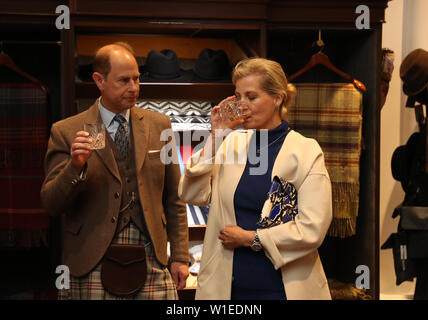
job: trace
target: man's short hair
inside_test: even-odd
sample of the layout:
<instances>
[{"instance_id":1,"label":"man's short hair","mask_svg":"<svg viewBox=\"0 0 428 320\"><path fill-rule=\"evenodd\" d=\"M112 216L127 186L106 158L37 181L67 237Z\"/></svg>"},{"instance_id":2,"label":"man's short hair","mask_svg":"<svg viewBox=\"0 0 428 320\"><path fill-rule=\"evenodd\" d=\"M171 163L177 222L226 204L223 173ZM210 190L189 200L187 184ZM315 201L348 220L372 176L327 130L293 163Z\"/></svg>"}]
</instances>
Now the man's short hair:
<instances>
[{"instance_id":1,"label":"man's short hair","mask_svg":"<svg viewBox=\"0 0 428 320\"><path fill-rule=\"evenodd\" d=\"M104 78L107 78L108 75L111 70L110 56L111 50L101 50L106 46L103 46L97 50L94 56L93 63L93 70L94 72L98 72L103 75ZM116 42L111 45L120 47L125 50L132 54L132 55L135 59L134 51L132 47L132 46L125 42Z\"/></svg>"}]
</instances>

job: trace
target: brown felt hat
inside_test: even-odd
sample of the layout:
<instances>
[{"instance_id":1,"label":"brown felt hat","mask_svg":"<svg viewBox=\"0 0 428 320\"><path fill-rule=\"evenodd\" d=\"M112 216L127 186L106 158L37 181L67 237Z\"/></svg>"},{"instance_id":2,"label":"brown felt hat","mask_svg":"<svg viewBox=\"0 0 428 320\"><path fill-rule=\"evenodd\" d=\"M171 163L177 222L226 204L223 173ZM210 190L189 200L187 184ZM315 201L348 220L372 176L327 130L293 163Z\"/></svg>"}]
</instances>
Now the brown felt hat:
<instances>
[{"instance_id":1,"label":"brown felt hat","mask_svg":"<svg viewBox=\"0 0 428 320\"><path fill-rule=\"evenodd\" d=\"M416 95L425 89L428 85L428 52L420 48L409 53L402 62L400 68L400 76L403 81L403 90L406 95L411 96Z\"/></svg>"}]
</instances>

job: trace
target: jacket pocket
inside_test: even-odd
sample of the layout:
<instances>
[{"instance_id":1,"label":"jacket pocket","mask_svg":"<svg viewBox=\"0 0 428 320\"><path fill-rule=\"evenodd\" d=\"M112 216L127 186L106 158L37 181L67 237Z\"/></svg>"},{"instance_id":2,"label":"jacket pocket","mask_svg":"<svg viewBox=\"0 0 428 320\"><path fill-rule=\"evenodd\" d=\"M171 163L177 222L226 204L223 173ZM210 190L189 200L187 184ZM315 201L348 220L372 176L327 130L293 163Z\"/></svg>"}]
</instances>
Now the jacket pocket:
<instances>
[{"instance_id":1,"label":"jacket pocket","mask_svg":"<svg viewBox=\"0 0 428 320\"><path fill-rule=\"evenodd\" d=\"M149 159L160 159L160 150L149 150L147 154Z\"/></svg>"}]
</instances>

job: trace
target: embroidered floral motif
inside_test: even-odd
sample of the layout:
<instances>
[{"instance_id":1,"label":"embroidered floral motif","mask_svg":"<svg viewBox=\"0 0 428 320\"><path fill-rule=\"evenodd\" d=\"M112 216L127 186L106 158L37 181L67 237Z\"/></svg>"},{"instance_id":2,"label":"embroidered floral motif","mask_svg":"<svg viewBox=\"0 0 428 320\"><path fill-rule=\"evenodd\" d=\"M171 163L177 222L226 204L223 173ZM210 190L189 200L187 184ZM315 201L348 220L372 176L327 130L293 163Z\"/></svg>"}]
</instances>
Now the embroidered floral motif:
<instances>
[{"instance_id":1,"label":"embroidered floral motif","mask_svg":"<svg viewBox=\"0 0 428 320\"><path fill-rule=\"evenodd\" d=\"M270 212L269 216L261 218L258 223L258 226L262 228L267 228L285 223L293 220L298 213L297 202L297 191L293 184L289 183L285 180L275 176L273 179L270 189L268 193L268 196L272 204L272 208Z\"/></svg>"}]
</instances>

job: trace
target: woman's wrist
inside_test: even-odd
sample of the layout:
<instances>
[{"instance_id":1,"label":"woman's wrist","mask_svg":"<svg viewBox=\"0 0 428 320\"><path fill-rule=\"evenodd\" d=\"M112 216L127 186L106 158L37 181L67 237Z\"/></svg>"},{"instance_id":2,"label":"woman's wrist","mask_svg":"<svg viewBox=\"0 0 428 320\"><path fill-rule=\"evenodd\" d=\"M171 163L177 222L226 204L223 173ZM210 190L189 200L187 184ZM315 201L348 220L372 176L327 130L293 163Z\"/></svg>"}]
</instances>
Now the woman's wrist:
<instances>
[{"instance_id":1,"label":"woman's wrist","mask_svg":"<svg viewBox=\"0 0 428 320\"><path fill-rule=\"evenodd\" d=\"M247 231L245 240L244 241L244 246L248 247L252 247L251 246L253 243L256 231L254 230L250 231Z\"/></svg>"}]
</instances>

